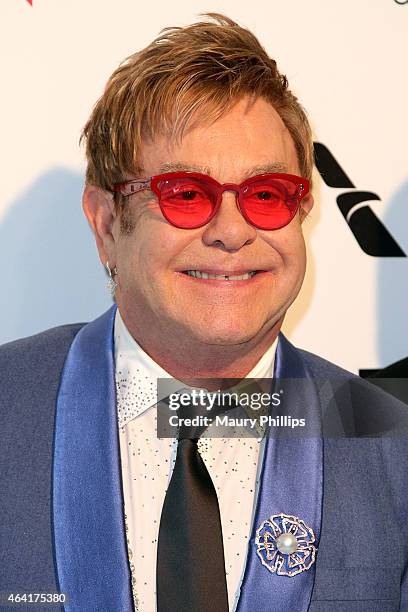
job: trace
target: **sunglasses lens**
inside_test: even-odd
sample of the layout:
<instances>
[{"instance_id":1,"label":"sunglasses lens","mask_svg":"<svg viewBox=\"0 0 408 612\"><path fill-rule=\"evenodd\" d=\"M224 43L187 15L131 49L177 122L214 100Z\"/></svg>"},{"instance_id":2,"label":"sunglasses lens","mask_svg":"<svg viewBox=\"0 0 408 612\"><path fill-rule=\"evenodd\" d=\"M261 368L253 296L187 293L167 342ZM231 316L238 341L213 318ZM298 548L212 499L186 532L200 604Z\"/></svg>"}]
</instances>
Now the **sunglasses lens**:
<instances>
[{"instance_id":1,"label":"sunglasses lens","mask_svg":"<svg viewBox=\"0 0 408 612\"><path fill-rule=\"evenodd\" d=\"M158 187L160 191L160 200L165 215L169 222L181 228L191 228L198 227L205 224L209 219L216 203L216 194L211 185L200 179L199 178L171 178L158 183Z\"/></svg>"},{"instance_id":2,"label":"sunglasses lens","mask_svg":"<svg viewBox=\"0 0 408 612\"><path fill-rule=\"evenodd\" d=\"M265 178L251 182L244 187L242 191L244 208L247 218L252 224L261 229L278 229L288 224L295 216L301 198L300 193L299 185L286 179L274 178Z\"/></svg>"},{"instance_id":3,"label":"sunglasses lens","mask_svg":"<svg viewBox=\"0 0 408 612\"><path fill-rule=\"evenodd\" d=\"M300 202L307 189L295 180L275 175L266 175L249 179L242 184L239 196L241 210L248 222L258 228L268 230L278 229L290 223L296 214ZM163 214L170 223L181 228L191 229L203 226L210 221L222 192L222 187L213 181L209 180L203 175L190 176L186 173L180 176L167 175L156 183L156 193L160 193L160 203Z\"/></svg>"}]
</instances>

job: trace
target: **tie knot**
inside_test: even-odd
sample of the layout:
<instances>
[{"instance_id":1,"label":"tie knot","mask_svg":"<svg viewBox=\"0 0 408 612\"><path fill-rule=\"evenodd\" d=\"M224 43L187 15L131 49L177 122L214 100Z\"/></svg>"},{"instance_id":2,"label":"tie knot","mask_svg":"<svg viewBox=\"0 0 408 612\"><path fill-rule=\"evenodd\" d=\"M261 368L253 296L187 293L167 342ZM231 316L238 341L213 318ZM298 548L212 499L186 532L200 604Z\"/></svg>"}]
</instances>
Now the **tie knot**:
<instances>
[{"instance_id":1,"label":"tie knot","mask_svg":"<svg viewBox=\"0 0 408 612\"><path fill-rule=\"evenodd\" d=\"M205 396L204 400L200 402L195 402L191 397L191 402L180 406L178 410L179 427L177 436L179 440L183 439L198 440L217 417L232 409L236 408L239 404L232 398L226 398L218 393L216 394L209 394Z\"/></svg>"}]
</instances>

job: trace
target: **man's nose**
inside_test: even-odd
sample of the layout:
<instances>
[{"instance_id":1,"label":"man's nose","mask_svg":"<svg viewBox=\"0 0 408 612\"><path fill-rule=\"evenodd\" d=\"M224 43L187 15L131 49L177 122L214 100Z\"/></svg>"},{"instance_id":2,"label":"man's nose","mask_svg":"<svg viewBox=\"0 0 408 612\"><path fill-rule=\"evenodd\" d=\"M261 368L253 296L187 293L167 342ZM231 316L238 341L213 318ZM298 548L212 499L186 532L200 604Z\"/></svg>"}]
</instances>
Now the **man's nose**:
<instances>
[{"instance_id":1,"label":"man's nose","mask_svg":"<svg viewBox=\"0 0 408 612\"><path fill-rule=\"evenodd\" d=\"M239 209L237 200L238 194L232 191L225 191L222 197L222 201L219 210L213 219L205 226L202 237L204 242L207 246L217 246L225 250L232 251L238 250L244 246L253 242L257 236L257 232L256 228L248 223L242 215Z\"/></svg>"}]
</instances>

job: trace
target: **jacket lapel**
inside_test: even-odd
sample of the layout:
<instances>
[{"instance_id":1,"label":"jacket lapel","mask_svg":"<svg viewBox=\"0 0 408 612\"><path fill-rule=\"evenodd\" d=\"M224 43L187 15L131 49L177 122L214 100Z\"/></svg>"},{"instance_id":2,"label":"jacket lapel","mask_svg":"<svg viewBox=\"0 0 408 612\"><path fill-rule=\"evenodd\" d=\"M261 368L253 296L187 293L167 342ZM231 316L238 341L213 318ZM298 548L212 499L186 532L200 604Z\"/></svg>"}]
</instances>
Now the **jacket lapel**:
<instances>
[{"instance_id":1,"label":"jacket lapel","mask_svg":"<svg viewBox=\"0 0 408 612\"><path fill-rule=\"evenodd\" d=\"M100 318L82 328L73 342L65 364L57 401L53 474L53 514L56 562L60 591L67 594L66 611L101 610L120 610L124 612L133 610L123 513L123 503L115 395L113 346L113 328L116 306Z\"/></svg>"},{"instance_id":2,"label":"jacket lapel","mask_svg":"<svg viewBox=\"0 0 408 612\"><path fill-rule=\"evenodd\" d=\"M322 507L323 467L323 445L320 421L320 406L317 389L299 353L281 334L278 345L276 358L273 390L277 392L277 385L283 386L285 391L279 413L307 419L307 433L299 435L299 427L294 435L286 431L275 429L266 435L256 507L246 566L237 611L256 610L260 612L289 611L306 612L309 607L315 578L315 563L306 571L293 576L277 575L264 566L257 552L255 539L257 530L266 519L276 514L284 514L301 518L314 532L317 546L319 541Z\"/></svg>"}]
</instances>

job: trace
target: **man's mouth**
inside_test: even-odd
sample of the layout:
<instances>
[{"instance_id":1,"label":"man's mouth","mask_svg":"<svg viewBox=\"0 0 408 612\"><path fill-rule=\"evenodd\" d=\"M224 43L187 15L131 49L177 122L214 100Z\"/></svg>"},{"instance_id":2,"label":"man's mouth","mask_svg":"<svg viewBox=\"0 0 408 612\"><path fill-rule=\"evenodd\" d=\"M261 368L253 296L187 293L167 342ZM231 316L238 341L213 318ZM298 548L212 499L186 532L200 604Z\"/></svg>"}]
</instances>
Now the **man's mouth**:
<instances>
[{"instance_id":1,"label":"man's mouth","mask_svg":"<svg viewBox=\"0 0 408 612\"><path fill-rule=\"evenodd\" d=\"M239 281L243 281L251 279L254 275L261 271L259 270L246 272L242 274L216 274L204 272L197 270L187 270L182 273L195 278L207 280L212 280Z\"/></svg>"}]
</instances>

